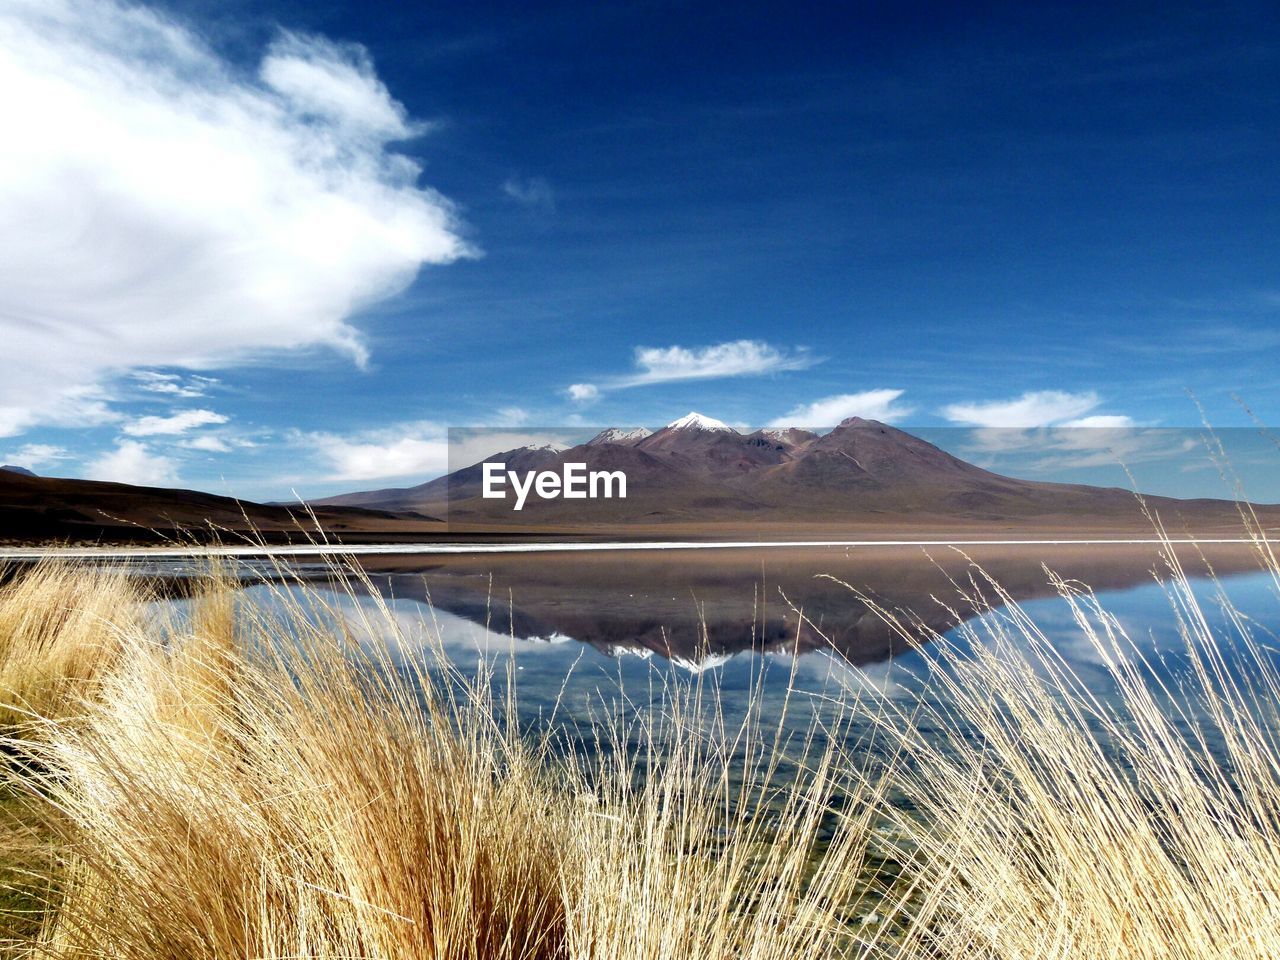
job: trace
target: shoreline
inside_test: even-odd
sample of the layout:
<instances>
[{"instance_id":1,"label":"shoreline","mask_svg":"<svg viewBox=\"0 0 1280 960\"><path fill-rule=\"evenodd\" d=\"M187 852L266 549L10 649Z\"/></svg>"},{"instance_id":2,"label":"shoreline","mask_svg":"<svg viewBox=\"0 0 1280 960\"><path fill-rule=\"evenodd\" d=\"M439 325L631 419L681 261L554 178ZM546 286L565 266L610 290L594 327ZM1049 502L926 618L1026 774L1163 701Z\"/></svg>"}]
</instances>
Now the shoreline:
<instances>
[{"instance_id":1,"label":"shoreline","mask_svg":"<svg viewBox=\"0 0 1280 960\"><path fill-rule=\"evenodd\" d=\"M1009 546L1103 546L1218 545L1280 545L1280 540L1262 536L1227 538L1041 538L1013 539L887 539L829 540L639 541L566 541L550 542L387 544L321 544L260 546L110 547L0 547L0 560L89 559L182 559L206 557L244 558L377 556L390 555L414 556L592 552L783 549L790 548L961 547Z\"/></svg>"}]
</instances>

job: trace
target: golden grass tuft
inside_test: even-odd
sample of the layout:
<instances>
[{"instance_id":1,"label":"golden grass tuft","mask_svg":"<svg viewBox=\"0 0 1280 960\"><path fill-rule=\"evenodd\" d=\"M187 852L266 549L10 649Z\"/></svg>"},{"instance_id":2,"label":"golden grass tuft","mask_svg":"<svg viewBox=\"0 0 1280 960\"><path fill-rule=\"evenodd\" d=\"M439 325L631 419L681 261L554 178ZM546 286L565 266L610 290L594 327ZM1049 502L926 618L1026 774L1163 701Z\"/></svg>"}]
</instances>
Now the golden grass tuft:
<instances>
[{"instance_id":1,"label":"golden grass tuft","mask_svg":"<svg viewBox=\"0 0 1280 960\"><path fill-rule=\"evenodd\" d=\"M904 853L919 894L910 935L899 948L911 958L1139 960L1280 956L1280 678L1274 654L1253 633L1250 621L1221 597L1230 627L1215 630L1171 550L1167 591L1182 641L1157 655L1184 659L1168 680L1156 669L1159 665L1083 584L1054 580L1074 615L1075 627L1115 688L1108 694L1089 686L1020 606L975 567L967 601L998 611L963 628L967 651L934 636L943 666L921 703L882 718L888 740L898 751L890 778L904 801L894 817L911 842Z\"/></svg>"},{"instance_id":2,"label":"golden grass tuft","mask_svg":"<svg viewBox=\"0 0 1280 960\"><path fill-rule=\"evenodd\" d=\"M462 676L439 651L412 645L386 607L333 603L304 588L251 603L217 570L181 611L166 617L145 608L141 593L115 575L46 566L0 590L12 703L5 815L6 874L26 898L11 953L40 958L387 958L571 960L923 958L1138 960L1280 956L1280 673L1249 619L1227 606L1229 637L1212 625L1171 552L1171 615L1181 627L1183 666L1168 683L1082 584L1056 582L1115 692L1091 690L1023 609L976 569L956 601L998 611L968 625L965 648L934 636L939 665L921 699L844 698L799 724L765 720L754 700L741 723L728 721L717 690L701 680L653 691L656 708L620 705L578 730L521 729L513 689L492 675ZM905 870L892 890L869 876L882 855ZM876 763L856 729L875 730ZM882 611L904 633L919 628Z\"/></svg>"},{"instance_id":3,"label":"golden grass tuft","mask_svg":"<svg viewBox=\"0 0 1280 960\"><path fill-rule=\"evenodd\" d=\"M123 573L106 569L73 568L59 563L43 563L27 571L1 570L0 603L0 729L9 730L37 719L59 718L76 706L80 698L91 693L91 686L119 660L123 649L123 636L139 628L140 598Z\"/></svg>"},{"instance_id":4,"label":"golden grass tuft","mask_svg":"<svg viewBox=\"0 0 1280 960\"><path fill-rule=\"evenodd\" d=\"M59 859L38 948L40 956L138 958L174 957L595 958L750 955L766 960L848 946L848 909L855 898L865 814L846 816L828 808L842 784L830 766L799 769L793 789L780 791L771 778L743 778L735 749L759 740L750 729L708 735L695 717L642 721L640 754L622 740L606 744L600 761L578 762L550 736L522 736L486 678L462 678L430 651L406 654L392 617L350 625L324 607L282 597L275 608L237 608L228 583L213 581L188 613L158 632L154 623L125 635L125 654L79 722L53 724L23 748L35 762L15 775L52 836ZM821 834L833 820L843 867L808 876Z\"/></svg>"}]
</instances>

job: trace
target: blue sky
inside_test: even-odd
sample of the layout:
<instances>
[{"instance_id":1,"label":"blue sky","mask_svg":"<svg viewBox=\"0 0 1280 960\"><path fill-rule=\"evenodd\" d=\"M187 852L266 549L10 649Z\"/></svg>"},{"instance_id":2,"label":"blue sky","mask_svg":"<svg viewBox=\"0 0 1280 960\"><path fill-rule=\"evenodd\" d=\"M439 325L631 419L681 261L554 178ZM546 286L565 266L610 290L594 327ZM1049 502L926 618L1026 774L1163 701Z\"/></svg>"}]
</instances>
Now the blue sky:
<instances>
[{"instance_id":1,"label":"blue sky","mask_svg":"<svg viewBox=\"0 0 1280 960\"><path fill-rule=\"evenodd\" d=\"M266 499L417 482L442 468L449 425L660 424L695 409L736 424L825 423L859 412L910 427L1187 426L1206 418L1224 428L1261 421L1280 426L1280 181L1280 25L1268 6L956 5L259 3L181 2L129 8L94 0L0 0L0 80L21 94L0 108L0 124L16 133L0 151L0 334L12 345L0 391L0 458L50 474L160 482Z\"/></svg>"}]
</instances>

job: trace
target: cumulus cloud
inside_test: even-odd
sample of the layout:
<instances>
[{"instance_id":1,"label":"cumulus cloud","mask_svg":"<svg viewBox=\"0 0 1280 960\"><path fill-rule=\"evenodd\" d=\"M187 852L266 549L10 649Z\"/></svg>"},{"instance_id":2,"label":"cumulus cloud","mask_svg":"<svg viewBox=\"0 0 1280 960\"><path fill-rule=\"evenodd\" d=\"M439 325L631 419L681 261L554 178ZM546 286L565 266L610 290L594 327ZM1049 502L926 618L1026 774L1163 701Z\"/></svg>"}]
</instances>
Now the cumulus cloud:
<instances>
[{"instance_id":1,"label":"cumulus cloud","mask_svg":"<svg viewBox=\"0 0 1280 960\"><path fill-rule=\"evenodd\" d=\"M328 481L363 481L404 477L425 479L445 472L449 461L449 445L445 429L436 423L416 422L348 436L329 432L295 433L291 439L295 445L309 448L325 467Z\"/></svg>"},{"instance_id":2,"label":"cumulus cloud","mask_svg":"<svg viewBox=\"0 0 1280 960\"><path fill-rule=\"evenodd\" d=\"M799 405L783 416L771 422L770 427L788 427L793 426L813 428L831 427L850 417L861 417L890 423L903 419L912 412L911 408L896 403L905 391L898 389L875 389L855 393L830 396L806 405Z\"/></svg>"},{"instance_id":3,"label":"cumulus cloud","mask_svg":"<svg viewBox=\"0 0 1280 960\"><path fill-rule=\"evenodd\" d=\"M126 424L122 429L125 434L133 436L179 435L202 426L228 423L228 417L206 409L195 409L178 412L166 417L152 416L144 416Z\"/></svg>"},{"instance_id":4,"label":"cumulus cloud","mask_svg":"<svg viewBox=\"0 0 1280 960\"><path fill-rule=\"evenodd\" d=\"M1100 404L1100 397L1093 391L1078 393L1054 390L1027 392L1013 399L951 404L943 408L942 416L955 423L988 428L1032 428L1059 424L1080 418Z\"/></svg>"},{"instance_id":5,"label":"cumulus cloud","mask_svg":"<svg viewBox=\"0 0 1280 960\"><path fill-rule=\"evenodd\" d=\"M576 383L569 386L566 391L569 398L576 402L585 403L598 399L600 395L599 389L595 384L587 383Z\"/></svg>"},{"instance_id":6,"label":"cumulus cloud","mask_svg":"<svg viewBox=\"0 0 1280 960\"><path fill-rule=\"evenodd\" d=\"M267 48L255 73L219 59L191 30L146 7L105 0L0 0L0 124L6 144L0 154L0 332L5 344L5 376L0 382L0 435L20 432L36 424L99 420L110 414L100 388L122 373L139 368L207 369L271 351L316 346L336 347L362 362L366 350L350 318L361 309L408 286L423 263L445 263L470 254L449 201L418 183L420 167L391 144L421 132L383 85L363 49L285 32ZM153 391L183 395L177 381L151 380Z\"/></svg>"},{"instance_id":7,"label":"cumulus cloud","mask_svg":"<svg viewBox=\"0 0 1280 960\"><path fill-rule=\"evenodd\" d=\"M88 479L118 482L147 486L160 486L177 483L177 464L172 458L155 452L143 442L135 440L120 440L113 450L90 462L87 466Z\"/></svg>"}]
</instances>

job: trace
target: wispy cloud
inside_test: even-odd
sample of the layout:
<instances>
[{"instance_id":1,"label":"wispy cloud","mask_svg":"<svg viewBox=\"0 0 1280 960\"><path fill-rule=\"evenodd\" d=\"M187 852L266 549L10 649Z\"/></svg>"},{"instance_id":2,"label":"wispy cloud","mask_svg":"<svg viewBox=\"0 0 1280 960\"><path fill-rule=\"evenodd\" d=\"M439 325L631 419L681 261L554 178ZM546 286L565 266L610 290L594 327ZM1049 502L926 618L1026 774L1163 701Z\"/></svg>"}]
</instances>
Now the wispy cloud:
<instances>
[{"instance_id":1,"label":"wispy cloud","mask_svg":"<svg viewBox=\"0 0 1280 960\"><path fill-rule=\"evenodd\" d=\"M204 397L208 390L219 383L218 379L199 375L185 376L148 371L137 371L132 374L132 378L141 390L180 399L190 399Z\"/></svg>"},{"instance_id":2,"label":"wispy cloud","mask_svg":"<svg viewBox=\"0 0 1280 960\"><path fill-rule=\"evenodd\" d=\"M1066 428L1078 428L1098 430L1125 430L1136 426L1135 420L1126 415L1091 415L1064 422L1060 426Z\"/></svg>"},{"instance_id":3,"label":"wispy cloud","mask_svg":"<svg viewBox=\"0 0 1280 960\"><path fill-rule=\"evenodd\" d=\"M189 30L149 7L104 0L47 0L6 4L0 39L0 123L6 141L0 171L0 333L5 345L5 376L0 381L0 434L66 419L67 398L81 397L125 370L224 366L261 352L324 345L363 361L366 348L349 319L357 310L406 288L423 263L445 263L470 254L449 201L418 183L421 167L391 145L423 132L383 85L363 48L283 32L266 50L255 76L223 60ZM188 397L196 388L169 379L149 379L150 391Z\"/></svg>"},{"instance_id":4,"label":"wispy cloud","mask_svg":"<svg viewBox=\"0 0 1280 960\"><path fill-rule=\"evenodd\" d=\"M856 393L835 395L795 407L788 413L772 421L768 426L779 427L795 426L814 428L831 427L850 417L861 417L890 423L902 420L912 413L912 408L897 403L905 391L898 389L874 389Z\"/></svg>"},{"instance_id":5,"label":"wispy cloud","mask_svg":"<svg viewBox=\"0 0 1280 960\"><path fill-rule=\"evenodd\" d=\"M993 428L1031 428L1058 424L1082 417L1101 403L1098 394L1092 391L1077 393L1055 390L1027 392L1013 399L949 404L940 411L946 419L959 424Z\"/></svg>"},{"instance_id":6,"label":"wispy cloud","mask_svg":"<svg viewBox=\"0 0 1280 960\"><path fill-rule=\"evenodd\" d=\"M19 448L8 453L0 454L0 462L23 467L35 471L69 458L69 452L59 445L33 443L26 444Z\"/></svg>"},{"instance_id":7,"label":"wispy cloud","mask_svg":"<svg viewBox=\"0 0 1280 960\"><path fill-rule=\"evenodd\" d=\"M311 452L321 464L325 481L364 481L410 477L424 480L445 472L449 461L449 447L445 427L431 422L411 422L350 435L327 432L295 432L290 438L293 446Z\"/></svg>"},{"instance_id":8,"label":"wispy cloud","mask_svg":"<svg viewBox=\"0 0 1280 960\"><path fill-rule=\"evenodd\" d=\"M990 467L1007 466L1013 457L1025 470L1048 473L1064 469L1113 466L1166 459L1185 452L1186 432L1141 426L1128 415L1089 413L1103 402L1096 392L1035 391L1010 399L948 405L942 412L952 422L979 427L969 437L965 453Z\"/></svg>"},{"instance_id":9,"label":"wispy cloud","mask_svg":"<svg viewBox=\"0 0 1280 960\"><path fill-rule=\"evenodd\" d=\"M21 358L16 358L10 363L6 363L4 377L0 377L0 438L20 435L38 423L59 427L91 427L119 421L122 415L111 407L109 396L98 386L61 386L47 382L37 394L39 401L38 409L25 397L13 397L15 403L5 403L4 399L12 392L5 389L13 382L25 382L31 371L21 365ZM0 335L4 332L4 318L0 315Z\"/></svg>"},{"instance_id":10,"label":"wispy cloud","mask_svg":"<svg viewBox=\"0 0 1280 960\"><path fill-rule=\"evenodd\" d=\"M806 369L821 361L804 347L780 348L759 340L743 339L699 347L672 346L664 347L636 347L634 351L635 372L615 377L599 378L596 383L581 383L570 386L566 391L572 400L594 399L608 389L625 389L666 383L762 375L779 372Z\"/></svg>"},{"instance_id":11,"label":"wispy cloud","mask_svg":"<svg viewBox=\"0 0 1280 960\"><path fill-rule=\"evenodd\" d=\"M630 387L684 380L698 380L759 375L784 371L805 369L820 361L805 348L779 348L762 341L746 339L702 347L692 348L673 346L662 348L636 347L635 364L640 372L623 380L617 385Z\"/></svg>"},{"instance_id":12,"label":"wispy cloud","mask_svg":"<svg viewBox=\"0 0 1280 960\"><path fill-rule=\"evenodd\" d=\"M155 452L143 442L135 440L120 440L113 450L90 462L87 466L87 475L91 479L142 485L164 485L176 483L178 479L177 464L173 458Z\"/></svg>"},{"instance_id":13,"label":"wispy cloud","mask_svg":"<svg viewBox=\"0 0 1280 960\"><path fill-rule=\"evenodd\" d=\"M555 195L548 181L540 177L527 178L513 177L504 182L502 188L505 195L522 206L548 211L555 210Z\"/></svg>"},{"instance_id":14,"label":"wispy cloud","mask_svg":"<svg viewBox=\"0 0 1280 960\"><path fill-rule=\"evenodd\" d=\"M230 453L234 447L224 438L214 435L204 435L181 441L179 445L186 449L214 453Z\"/></svg>"},{"instance_id":15,"label":"wispy cloud","mask_svg":"<svg viewBox=\"0 0 1280 960\"><path fill-rule=\"evenodd\" d=\"M519 426L529 422L531 416L530 412L518 406L509 406L498 409L492 419L495 426Z\"/></svg>"},{"instance_id":16,"label":"wispy cloud","mask_svg":"<svg viewBox=\"0 0 1280 960\"><path fill-rule=\"evenodd\" d=\"M166 417L154 416L144 416L124 425L122 432L130 436L141 437L164 435L180 435L198 427L228 423L229 417L204 408L177 412Z\"/></svg>"},{"instance_id":17,"label":"wispy cloud","mask_svg":"<svg viewBox=\"0 0 1280 960\"><path fill-rule=\"evenodd\" d=\"M1096 417L1054 426L1025 429L1013 428L982 428L972 431L964 447L964 454L981 465L991 468L1008 468L1012 465L1031 472L1049 474L1065 470L1100 467L1132 466L1140 463L1184 460L1189 451L1203 451L1203 444L1191 430L1136 426L1126 417Z\"/></svg>"}]
</instances>

